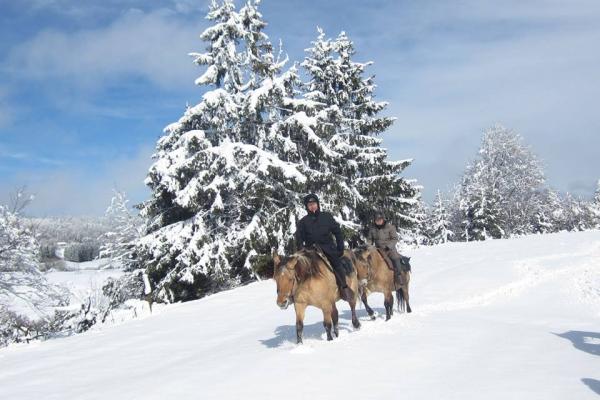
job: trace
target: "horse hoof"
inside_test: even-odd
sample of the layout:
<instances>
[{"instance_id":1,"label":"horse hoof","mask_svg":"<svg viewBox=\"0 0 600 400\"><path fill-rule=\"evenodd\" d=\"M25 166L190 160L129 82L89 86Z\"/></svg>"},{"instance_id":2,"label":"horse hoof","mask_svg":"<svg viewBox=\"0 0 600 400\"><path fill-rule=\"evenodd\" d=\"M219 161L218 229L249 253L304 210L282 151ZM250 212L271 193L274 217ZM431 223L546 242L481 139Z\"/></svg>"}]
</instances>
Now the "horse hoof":
<instances>
[{"instance_id":1,"label":"horse hoof","mask_svg":"<svg viewBox=\"0 0 600 400\"><path fill-rule=\"evenodd\" d=\"M376 320L376 316L375 315L371 315L370 318L372 321Z\"/></svg>"},{"instance_id":2,"label":"horse hoof","mask_svg":"<svg viewBox=\"0 0 600 400\"><path fill-rule=\"evenodd\" d=\"M391 318L391 316L386 316L386 317L385 321L389 321Z\"/></svg>"}]
</instances>

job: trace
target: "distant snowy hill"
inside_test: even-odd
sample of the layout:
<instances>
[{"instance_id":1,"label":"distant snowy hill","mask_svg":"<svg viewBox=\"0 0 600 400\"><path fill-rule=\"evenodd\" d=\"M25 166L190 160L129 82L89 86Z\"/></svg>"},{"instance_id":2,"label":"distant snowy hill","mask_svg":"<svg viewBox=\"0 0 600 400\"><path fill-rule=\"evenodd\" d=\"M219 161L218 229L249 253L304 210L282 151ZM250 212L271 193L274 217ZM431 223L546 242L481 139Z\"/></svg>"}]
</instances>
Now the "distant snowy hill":
<instances>
[{"instance_id":1,"label":"distant snowy hill","mask_svg":"<svg viewBox=\"0 0 600 400\"><path fill-rule=\"evenodd\" d=\"M586 231L473 243L458 243L418 249L411 254L414 273L411 290L413 314L397 314L387 323L381 318L370 322L363 308L358 311L363 325L359 332L351 328L348 307L341 303L341 338L327 343L318 310L310 309L305 320L305 345L295 345L294 310L280 311L275 303L275 283L267 280L192 302L165 307L155 314L112 327L98 329L76 336L27 345L13 346L0 350L0 398L5 399L284 399L561 399L596 399L600 393L600 231ZM371 304L383 314L383 299L373 294Z\"/></svg>"}]
</instances>

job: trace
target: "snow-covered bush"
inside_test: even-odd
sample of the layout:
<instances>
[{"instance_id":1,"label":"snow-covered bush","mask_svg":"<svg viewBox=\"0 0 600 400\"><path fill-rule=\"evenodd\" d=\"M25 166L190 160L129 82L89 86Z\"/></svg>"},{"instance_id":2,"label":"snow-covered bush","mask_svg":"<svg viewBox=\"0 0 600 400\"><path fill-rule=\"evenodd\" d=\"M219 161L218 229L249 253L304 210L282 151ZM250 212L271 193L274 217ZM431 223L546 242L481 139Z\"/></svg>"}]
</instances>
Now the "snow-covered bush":
<instances>
[{"instance_id":1,"label":"snow-covered bush","mask_svg":"<svg viewBox=\"0 0 600 400\"><path fill-rule=\"evenodd\" d=\"M99 240L103 243L100 249L99 258L110 258L115 263L127 267L131 261L131 257L135 247L135 243L145 232L145 225L144 221L138 214L131 211L128 204L129 202L125 193L114 189L114 194L111 200L111 204L106 211L105 216L110 226L109 231L100 236Z\"/></svg>"},{"instance_id":2,"label":"snow-covered bush","mask_svg":"<svg viewBox=\"0 0 600 400\"><path fill-rule=\"evenodd\" d=\"M107 279L102 288L102 292L107 301L100 313L100 322L105 322L106 318L110 312L123 306L126 301L133 299L141 299L145 298L146 291L143 276L143 270L137 270L126 274L125 274L118 278L111 278Z\"/></svg>"}]
</instances>

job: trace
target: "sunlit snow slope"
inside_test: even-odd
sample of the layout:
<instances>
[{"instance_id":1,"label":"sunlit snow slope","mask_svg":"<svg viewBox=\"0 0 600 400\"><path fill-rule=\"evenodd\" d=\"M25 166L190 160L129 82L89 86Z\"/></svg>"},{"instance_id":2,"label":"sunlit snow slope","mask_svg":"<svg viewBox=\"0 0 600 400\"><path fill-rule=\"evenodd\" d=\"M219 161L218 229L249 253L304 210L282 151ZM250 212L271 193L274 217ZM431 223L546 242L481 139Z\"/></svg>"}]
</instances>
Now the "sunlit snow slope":
<instances>
[{"instance_id":1,"label":"sunlit snow slope","mask_svg":"<svg viewBox=\"0 0 600 400\"><path fill-rule=\"evenodd\" d=\"M413 251L412 314L397 314L387 323L381 318L370 322L362 306L358 312L363 326L358 332L351 328L348 309L341 301L341 337L333 342L325 342L320 311L311 308L305 322L305 345L296 346L293 308L281 312L275 303L275 282L260 282L193 302L169 306L151 316L72 337L0 350L0 399L287 399L492 399L596 399L600 393L600 232L567 233L474 243L450 244ZM383 299L372 294L371 305L383 314Z\"/></svg>"}]
</instances>

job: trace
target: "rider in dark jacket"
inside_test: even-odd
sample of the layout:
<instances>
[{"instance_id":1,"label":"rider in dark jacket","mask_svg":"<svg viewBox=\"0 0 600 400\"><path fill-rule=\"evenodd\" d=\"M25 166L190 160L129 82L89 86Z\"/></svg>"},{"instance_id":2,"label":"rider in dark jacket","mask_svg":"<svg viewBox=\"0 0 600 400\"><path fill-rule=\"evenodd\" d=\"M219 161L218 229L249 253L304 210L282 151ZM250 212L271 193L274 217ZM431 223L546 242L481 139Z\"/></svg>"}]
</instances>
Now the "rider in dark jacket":
<instances>
[{"instance_id":1,"label":"rider in dark jacket","mask_svg":"<svg viewBox=\"0 0 600 400\"><path fill-rule=\"evenodd\" d=\"M342 232L339 225L330 213L321 211L318 197L314 194L310 194L304 197L304 204L308 213L297 223L296 238L296 243L298 250L315 245L319 246L332 265L341 296L345 299L350 299L352 296L351 290L346 283L344 269L340 258L343 254L344 250L344 240ZM335 237L335 245L332 238Z\"/></svg>"}]
</instances>

